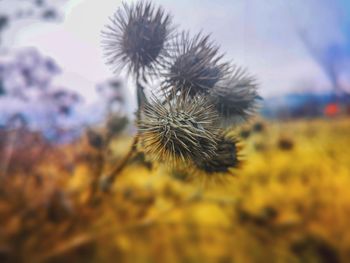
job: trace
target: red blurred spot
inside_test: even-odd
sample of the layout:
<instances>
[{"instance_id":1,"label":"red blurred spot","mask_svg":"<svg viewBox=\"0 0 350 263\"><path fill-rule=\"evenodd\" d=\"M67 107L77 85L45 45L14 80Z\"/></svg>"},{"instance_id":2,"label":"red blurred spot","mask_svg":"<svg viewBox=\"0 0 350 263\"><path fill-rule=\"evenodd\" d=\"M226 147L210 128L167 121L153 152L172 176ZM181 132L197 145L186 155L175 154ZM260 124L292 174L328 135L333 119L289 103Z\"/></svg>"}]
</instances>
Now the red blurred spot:
<instances>
[{"instance_id":1,"label":"red blurred spot","mask_svg":"<svg viewBox=\"0 0 350 263\"><path fill-rule=\"evenodd\" d=\"M327 105L326 106L324 110L324 114L329 117L333 117L337 115L338 113L339 115L340 110L339 105L336 103L331 103Z\"/></svg>"}]
</instances>

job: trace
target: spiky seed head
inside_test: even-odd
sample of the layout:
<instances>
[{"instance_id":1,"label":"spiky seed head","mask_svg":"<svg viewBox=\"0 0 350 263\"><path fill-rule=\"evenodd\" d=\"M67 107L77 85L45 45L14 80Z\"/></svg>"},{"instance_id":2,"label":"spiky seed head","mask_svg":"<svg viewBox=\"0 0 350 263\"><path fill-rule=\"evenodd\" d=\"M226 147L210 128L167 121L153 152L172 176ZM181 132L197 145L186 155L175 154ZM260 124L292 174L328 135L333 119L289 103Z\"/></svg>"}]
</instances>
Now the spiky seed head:
<instances>
[{"instance_id":1,"label":"spiky seed head","mask_svg":"<svg viewBox=\"0 0 350 263\"><path fill-rule=\"evenodd\" d=\"M173 49L170 56L170 62L168 62L167 69L164 74L165 78L163 85L163 90L167 93L174 93L176 94L182 91L189 93L192 97L198 94L208 94L211 88L213 88L215 84L227 74L229 68L228 64L222 62L222 55L219 54L219 48L210 41L209 35L203 35L200 33L192 38L190 37L189 33L184 32L175 38L173 45Z\"/></svg>"},{"instance_id":2,"label":"spiky seed head","mask_svg":"<svg viewBox=\"0 0 350 263\"><path fill-rule=\"evenodd\" d=\"M248 74L246 70L239 67L234 67L230 77L222 80L212 89L209 95L210 99L215 106L221 118L221 124L226 127L248 119L257 109L259 97L257 91L257 85L255 79Z\"/></svg>"},{"instance_id":3,"label":"spiky seed head","mask_svg":"<svg viewBox=\"0 0 350 263\"><path fill-rule=\"evenodd\" d=\"M146 69L151 72L155 71L167 55L167 43L171 37L173 30L171 23L171 19L170 15L165 13L161 7L155 7L152 3L144 1L140 1L135 4L128 4L124 3L118 10L111 19L111 22L102 33L103 38L102 45L105 51L105 55L107 59L107 63L112 65L116 71L126 67L129 73L144 73Z\"/></svg>"},{"instance_id":4,"label":"spiky seed head","mask_svg":"<svg viewBox=\"0 0 350 263\"><path fill-rule=\"evenodd\" d=\"M204 171L209 174L216 173L225 173L229 171L229 169L238 167L240 163L238 159L239 153L238 141L234 138L220 136L217 142L217 147L214 155L210 158L204 161L202 160L195 160L195 164L199 169Z\"/></svg>"},{"instance_id":5,"label":"spiky seed head","mask_svg":"<svg viewBox=\"0 0 350 263\"><path fill-rule=\"evenodd\" d=\"M188 163L195 159L198 160L206 159L215 154L217 130L215 123L217 116L216 112L212 104L208 103L204 98L199 97L191 99L188 95L164 103L160 100L154 97L151 99L151 103L145 105L141 113L141 117L138 121L138 126L140 139L143 151L151 160L169 163L173 165L179 162Z\"/></svg>"},{"instance_id":6,"label":"spiky seed head","mask_svg":"<svg viewBox=\"0 0 350 263\"><path fill-rule=\"evenodd\" d=\"M105 137L104 139L103 135L92 129L88 129L87 132L87 138L90 145L91 146L96 149L100 150L101 149L105 146Z\"/></svg>"}]
</instances>

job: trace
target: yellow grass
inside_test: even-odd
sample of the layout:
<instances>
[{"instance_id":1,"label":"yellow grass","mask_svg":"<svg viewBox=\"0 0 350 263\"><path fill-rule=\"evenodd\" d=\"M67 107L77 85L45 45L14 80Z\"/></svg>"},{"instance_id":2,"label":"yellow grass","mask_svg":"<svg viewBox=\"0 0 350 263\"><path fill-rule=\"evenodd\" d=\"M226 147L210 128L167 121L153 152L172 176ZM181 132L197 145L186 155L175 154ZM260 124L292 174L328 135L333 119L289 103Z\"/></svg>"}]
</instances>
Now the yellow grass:
<instances>
[{"instance_id":1,"label":"yellow grass","mask_svg":"<svg viewBox=\"0 0 350 263\"><path fill-rule=\"evenodd\" d=\"M43 225L32 232L24 231L24 221L19 212L8 211L13 197L0 201L0 214L6 215L5 226L13 231L0 238L0 255L11 256L16 248L21 260L26 254L28 262L105 262L275 262L350 262L350 119L334 119L329 120L312 120L281 123L265 123L265 131L253 133L244 143L243 151L245 160L242 168L222 178L221 182L201 184L199 179L188 182L174 178L166 168L157 165L151 170L137 163L128 166L118 178L111 193L101 195L92 202L89 195L91 183L96 176L94 162L98 153L83 143L67 147L63 151L74 167L68 172L53 165L58 159L53 159L51 164L41 164L37 169L50 171L56 183L52 192L63 191L65 202L60 199L51 207L43 203L38 211L52 209L57 218L32 216L33 224ZM130 138L123 138L114 142L107 157L109 166L121 158L131 142ZM30 202L34 202L28 194L28 202L18 204L19 209L27 208ZM52 195L46 193L46 202L52 203ZM280 147L281 141L289 143L291 147ZM82 151L87 155L83 158L75 158ZM38 191L32 185L28 193ZM195 176L206 177L198 172Z\"/></svg>"}]
</instances>

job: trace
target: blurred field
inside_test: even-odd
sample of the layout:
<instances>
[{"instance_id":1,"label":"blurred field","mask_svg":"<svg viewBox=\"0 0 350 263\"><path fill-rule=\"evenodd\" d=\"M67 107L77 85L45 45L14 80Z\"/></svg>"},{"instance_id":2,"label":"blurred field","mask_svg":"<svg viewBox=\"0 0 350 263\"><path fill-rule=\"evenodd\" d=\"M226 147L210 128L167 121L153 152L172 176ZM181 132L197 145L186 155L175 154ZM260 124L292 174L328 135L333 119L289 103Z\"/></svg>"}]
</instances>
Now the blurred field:
<instances>
[{"instance_id":1,"label":"blurred field","mask_svg":"<svg viewBox=\"0 0 350 263\"><path fill-rule=\"evenodd\" d=\"M130 138L121 138L114 142L107 153L102 153L90 147L85 140L59 149L37 143L35 147L21 145L12 152L12 161L5 166L7 173L2 175L0 185L0 262L170 262L350 262L350 119L327 119L273 123L265 122L254 130L249 125L237 133L244 137L243 149L244 161L241 169L233 171L233 175L218 176L218 180L195 180L188 182L160 167L149 168L135 161L118 177L111 193L98 194L96 199L91 198L97 174L101 172L103 158L106 171L124 155L130 143ZM202 178L207 175L195 173ZM4 140L1 148L6 149Z\"/></svg>"}]
</instances>

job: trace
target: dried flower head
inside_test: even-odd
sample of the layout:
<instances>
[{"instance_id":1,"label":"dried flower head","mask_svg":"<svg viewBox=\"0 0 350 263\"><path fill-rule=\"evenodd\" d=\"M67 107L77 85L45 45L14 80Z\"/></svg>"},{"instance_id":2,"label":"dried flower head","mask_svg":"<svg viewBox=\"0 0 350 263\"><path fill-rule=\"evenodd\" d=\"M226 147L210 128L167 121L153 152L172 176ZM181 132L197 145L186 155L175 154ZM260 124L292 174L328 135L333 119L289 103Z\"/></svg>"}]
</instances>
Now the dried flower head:
<instances>
[{"instance_id":1,"label":"dried flower head","mask_svg":"<svg viewBox=\"0 0 350 263\"><path fill-rule=\"evenodd\" d=\"M125 67L132 73L142 73L147 69L152 71L156 69L158 64L167 56L166 42L170 39L172 33L171 18L161 7L156 7L150 2L141 1L135 4L129 4L123 3L123 7L118 10L111 19L111 24L106 26L106 30L102 32L103 39L102 44L105 50L105 55L107 59L107 63L112 65L116 69L121 69Z\"/></svg>"},{"instance_id":2,"label":"dried flower head","mask_svg":"<svg viewBox=\"0 0 350 263\"><path fill-rule=\"evenodd\" d=\"M213 106L201 97L191 99L188 95L179 97L175 100L168 101L165 104L153 96L151 104L146 104L142 112L142 117L138 120L138 124L140 139L145 154L155 161L165 161L175 165L179 161L186 163L195 160L203 160L209 158L215 154L216 146L216 139L217 131L215 127L215 122L217 115Z\"/></svg>"},{"instance_id":3,"label":"dried flower head","mask_svg":"<svg viewBox=\"0 0 350 263\"><path fill-rule=\"evenodd\" d=\"M238 142L236 139L227 137L220 137L217 143L217 148L214 155L211 158L204 161L200 160L195 161L196 166L200 169L204 171L209 174L214 173L224 173L228 172L230 168L237 168L240 163L238 159L238 155L239 147L237 146Z\"/></svg>"},{"instance_id":4,"label":"dried flower head","mask_svg":"<svg viewBox=\"0 0 350 263\"><path fill-rule=\"evenodd\" d=\"M98 132L97 131L92 129L88 129L86 135L87 135L87 139L90 145L91 146L96 149L101 150L105 145L105 140L102 134Z\"/></svg>"},{"instance_id":5,"label":"dried flower head","mask_svg":"<svg viewBox=\"0 0 350 263\"><path fill-rule=\"evenodd\" d=\"M5 28L7 27L9 22L9 18L5 15L0 14L0 32Z\"/></svg>"},{"instance_id":6,"label":"dried flower head","mask_svg":"<svg viewBox=\"0 0 350 263\"><path fill-rule=\"evenodd\" d=\"M201 34L197 34L194 38L190 38L188 33L184 32L176 38L174 42L174 49L171 53L171 59L167 66L167 71L164 73L165 79L163 86L164 91L169 94L174 93L176 94L182 91L188 92L192 97L198 94L208 94L211 88L213 88L217 82L227 74L229 68L227 63L221 62L222 57L219 53L219 48L212 43L209 38L209 35L204 36Z\"/></svg>"},{"instance_id":7,"label":"dried flower head","mask_svg":"<svg viewBox=\"0 0 350 263\"><path fill-rule=\"evenodd\" d=\"M257 89L257 85L255 79L248 74L245 69L239 67L235 67L230 78L224 79L217 84L211 91L209 95L211 101L215 104L216 108L219 113L221 120L223 126L228 126L236 123L240 121L245 120L256 111L257 107L257 101L260 97L258 96Z\"/></svg>"}]
</instances>

